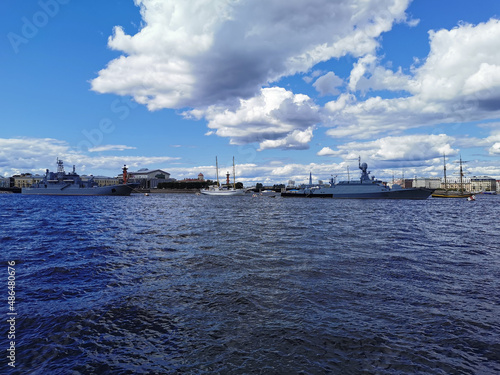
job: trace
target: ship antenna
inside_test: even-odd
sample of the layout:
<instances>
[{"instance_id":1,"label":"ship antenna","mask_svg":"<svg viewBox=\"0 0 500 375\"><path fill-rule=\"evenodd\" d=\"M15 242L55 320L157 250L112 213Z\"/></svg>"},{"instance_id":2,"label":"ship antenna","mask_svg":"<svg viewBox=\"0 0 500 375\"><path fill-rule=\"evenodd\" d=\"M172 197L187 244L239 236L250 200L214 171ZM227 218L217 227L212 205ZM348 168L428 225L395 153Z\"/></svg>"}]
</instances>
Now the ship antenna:
<instances>
[{"instance_id":1,"label":"ship antenna","mask_svg":"<svg viewBox=\"0 0 500 375\"><path fill-rule=\"evenodd\" d=\"M216 171L217 187L219 187L220 186L219 181L218 168L218 164L217 155L216 158Z\"/></svg>"}]
</instances>

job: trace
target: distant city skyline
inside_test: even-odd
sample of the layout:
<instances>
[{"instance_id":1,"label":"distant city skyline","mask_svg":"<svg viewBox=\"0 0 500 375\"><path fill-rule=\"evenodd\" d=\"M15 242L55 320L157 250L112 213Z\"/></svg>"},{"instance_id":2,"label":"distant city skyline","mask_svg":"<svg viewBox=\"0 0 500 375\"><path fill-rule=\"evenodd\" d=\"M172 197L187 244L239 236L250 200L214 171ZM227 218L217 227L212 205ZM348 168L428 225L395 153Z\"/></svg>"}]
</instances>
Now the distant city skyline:
<instances>
[{"instance_id":1,"label":"distant city skyline","mask_svg":"<svg viewBox=\"0 0 500 375\"><path fill-rule=\"evenodd\" d=\"M483 0L480 6L467 0L416 1L402 0L365 1L349 0L304 2L245 0L241 1L209 0L200 2L164 0L123 0L95 1L45 0L26 2L7 0L0 3L0 78L4 88L1 92L0 177L54 170L57 156L81 174L117 176L125 163L134 171L142 168L166 170L175 179L194 178L202 172L206 179L215 179L215 156L222 173L231 169L234 155L237 179L245 184L307 183L311 172L314 180L347 179L347 166L353 179L358 173L358 156L376 177L388 180L395 176L443 177L443 153L447 154L449 178L458 173L458 157L468 162L464 167L469 176L489 176L500 180L500 3L495 0Z\"/></svg>"}]
</instances>

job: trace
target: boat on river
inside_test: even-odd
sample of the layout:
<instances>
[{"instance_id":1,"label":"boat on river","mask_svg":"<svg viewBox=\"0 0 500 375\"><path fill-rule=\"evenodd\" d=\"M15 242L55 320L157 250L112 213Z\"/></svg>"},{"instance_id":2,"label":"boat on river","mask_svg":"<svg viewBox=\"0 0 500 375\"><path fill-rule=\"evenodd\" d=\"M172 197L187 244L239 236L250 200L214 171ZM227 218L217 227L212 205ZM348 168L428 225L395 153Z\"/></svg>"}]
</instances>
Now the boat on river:
<instances>
[{"instance_id":1,"label":"boat on river","mask_svg":"<svg viewBox=\"0 0 500 375\"><path fill-rule=\"evenodd\" d=\"M235 171L234 156L233 159L233 184L232 188L229 188L229 173L228 171L227 187L220 187L219 180L218 165L217 156L216 159L216 174L217 184L216 186L212 186L206 189L200 189L200 193L204 195L215 196L241 196L245 194L245 189L236 189L235 184L236 186L235 179Z\"/></svg>"},{"instance_id":2,"label":"boat on river","mask_svg":"<svg viewBox=\"0 0 500 375\"><path fill-rule=\"evenodd\" d=\"M127 183L127 166L123 167L123 184L119 184L107 186L99 186L92 176L87 180L82 180L80 176L75 172L75 165L71 173L64 172L63 160L57 159L57 172L50 172L47 168L44 178L39 182L34 184L30 187L22 188L22 194L31 195L69 195L73 196L80 195L92 196L101 195L107 195L126 196L130 195L133 190L139 186L138 184Z\"/></svg>"},{"instance_id":3,"label":"boat on river","mask_svg":"<svg viewBox=\"0 0 500 375\"><path fill-rule=\"evenodd\" d=\"M444 168L444 190L435 191L432 195L433 198L468 198L473 196L473 193L469 192L465 192L463 188L463 177L462 160L460 156L460 190L456 191L452 191L448 190L447 184L446 169L446 163L445 154L443 154Z\"/></svg>"},{"instance_id":4,"label":"boat on river","mask_svg":"<svg viewBox=\"0 0 500 375\"><path fill-rule=\"evenodd\" d=\"M310 186L292 191L282 192L281 197L297 197L320 198L349 199L407 199L420 200L427 199L435 189L421 188L413 188L403 189L400 185L394 184L391 189L386 183L369 176L370 172L367 171L368 165L359 161L359 168L361 172L360 180L355 180L341 181L336 184L332 178L329 186Z\"/></svg>"}]
</instances>

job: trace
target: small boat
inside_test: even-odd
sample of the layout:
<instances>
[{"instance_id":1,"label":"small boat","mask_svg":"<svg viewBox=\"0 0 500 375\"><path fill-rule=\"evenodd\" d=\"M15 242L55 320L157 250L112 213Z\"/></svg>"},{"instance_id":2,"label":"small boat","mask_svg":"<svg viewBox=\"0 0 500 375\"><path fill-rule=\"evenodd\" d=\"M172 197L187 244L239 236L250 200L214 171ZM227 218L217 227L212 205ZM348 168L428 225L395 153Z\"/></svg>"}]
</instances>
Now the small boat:
<instances>
[{"instance_id":1,"label":"small boat","mask_svg":"<svg viewBox=\"0 0 500 375\"><path fill-rule=\"evenodd\" d=\"M218 165L217 156L216 159L216 170L217 186L212 186L207 189L200 190L200 193L204 195L215 196L241 196L245 194L245 189L236 189L235 186L236 185L235 180L235 171L234 156L233 159L233 187L231 188L225 187L221 188L219 182ZM229 176L228 179L229 182Z\"/></svg>"},{"instance_id":2,"label":"small boat","mask_svg":"<svg viewBox=\"0 0 500 375\"><path fill-rule=\"evenodd\" d=\"M443 154L444 166L444 179L445 187L444 191L442 190L435 191L432 195L432 197L437 198L467 198L472 197L473 193L463 191L463 177L462 160L460 156L460 191L449 191L447 188L446 167L446 163L445 154Z\"/></svg>"}]
</instances>

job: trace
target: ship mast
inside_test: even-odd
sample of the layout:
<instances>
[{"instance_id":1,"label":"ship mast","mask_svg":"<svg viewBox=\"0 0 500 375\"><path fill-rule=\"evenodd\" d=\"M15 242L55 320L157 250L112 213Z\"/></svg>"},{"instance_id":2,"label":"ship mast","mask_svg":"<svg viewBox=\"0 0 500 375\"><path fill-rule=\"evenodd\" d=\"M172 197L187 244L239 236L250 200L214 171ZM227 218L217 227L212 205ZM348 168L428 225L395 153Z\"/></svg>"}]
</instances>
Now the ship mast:
<instances>
[{"instance_id":1,"label":"ship mast","mask_svg":"<svg viewBox=\"0 0 500 375\"><path fill-rule=\"evenodd\" d=\"M446 168L446 164L445 153L443 153L444 169L444 181L445 191L447 191L447 185Z\"/></svg>"},{"instance_id":2,"label":"ship mast","mask_svg":"<svg viewBox=\"0 0 500 375\"><path fill-rule=\"evenodd\" d=\"M216 157L216 171L217 187L221 186L219 184L218 166L218 163L217 156Z\"/></svg>"},{"instance_id":3,"label":"ship mast","mask_svg":"<svg viewBox=\"0 0 500 375\"><path fill-rule=\"evenodd\" d=\"M463 174L462 163L461 154L460 157L460 191L462 195L463 193Z\"/></svg>"},{"instance_id":4,"label":"ship mast","mask_svg":"<svg viewBox=\"0 0 500 375\"><path fill-rule=\"evenodd\" d=\"M462 195L464 191L463 184L463 176L464 176L462 164L468 162L461 159L461 154L458 162L460 165L459 174L460 172L460 191Z\"/></svg>"},{"instance_id":5,"label":"ship mast","mask_svg":"<svg viewBox=\"0 0 500 375\"><path fill-rule=\"evenodd\" d=\"M65 173L63 163L63 161L57 158L57 175L59 180L62 180L64 177Z\"/></svg>"}]
</instances>

